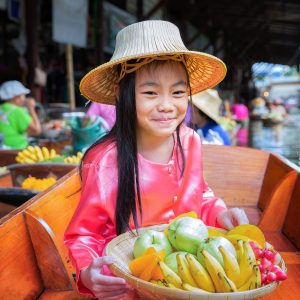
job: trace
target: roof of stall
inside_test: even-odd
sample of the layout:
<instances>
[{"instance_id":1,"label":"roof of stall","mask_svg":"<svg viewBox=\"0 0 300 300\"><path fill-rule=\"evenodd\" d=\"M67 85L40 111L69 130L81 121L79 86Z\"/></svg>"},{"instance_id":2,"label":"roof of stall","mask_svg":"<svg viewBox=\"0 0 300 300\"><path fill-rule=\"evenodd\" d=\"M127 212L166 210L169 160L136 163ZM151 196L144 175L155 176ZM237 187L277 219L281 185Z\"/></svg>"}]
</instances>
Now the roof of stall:
<instances>
[{"instance_id":1,"label":"roof of stall","mask_svg":"<svg viewBox=\"0 0 300 300\"><path fill-rule=\"evenodd\" d=\"M293 65L300 62L300 0L289 0L285 1L277 0L217 0L213 1L209 0L203 0L199 1L195 0L174 0L172 1L162 1L166 12L170 17L185 33L185 40L187 45L203 33L209 37L212 43L216 43L219 37L223 37L224 42L216 47L214 54L218 56L218 51L224 51L226 60L232 63L243 63L264 62ZM187 37L190 35L185 20L192 24L196 31L192 37Z\"/></svg>"}]
</instances>

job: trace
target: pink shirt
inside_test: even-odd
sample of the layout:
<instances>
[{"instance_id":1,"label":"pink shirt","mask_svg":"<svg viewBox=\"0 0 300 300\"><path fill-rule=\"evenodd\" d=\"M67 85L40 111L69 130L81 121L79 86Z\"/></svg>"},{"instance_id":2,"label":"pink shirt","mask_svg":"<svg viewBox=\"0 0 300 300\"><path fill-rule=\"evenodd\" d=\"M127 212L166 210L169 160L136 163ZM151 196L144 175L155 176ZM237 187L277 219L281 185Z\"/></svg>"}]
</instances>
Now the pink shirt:
<instances>
[{"instance_id":1,"label":"pink shirt","mask_svg":"<svg viewBox=\"0 0 300 300\"><path fill-rule=\"evenodd\" d=\"M104 104L100 103L92 102L87 112L87 116L99 116L103 118L108 124L110 128L109 128L110 130L113 126L115 122L116 118L115 106L113 105Z\"/></svg>"},{"instance_id":2,"label":"pink shirt","mask_svg":"<svg viewBox=\"0 0 300 300\"><path fill-rule=\"evenodd\" d=\"M139 176L143 214L143 219L140 223L140 227L167 223L176 216L184 212L195 211L198 215L207 225L216 226L216 215L227 208L221 199L214 196L203 180L201 146L200 137L191 129L182 124L180 131L180 136L186 160L185 172L181 178L176 158L176 142L172 156L167 164L154 163L146 159L138 153ZM85 158L83 168L81 200L65 234L65 243L69 249L71 259L78 274L81 269L89 265L95 257L101 256L106 244L116 236L115 227L115 213L117 190L117 173L116 148L114 142L106 145L101 144L93 148ZM84 292L89 292L83 287L79 285L79 291ZM131 220L130 225L133 229L133 221Z\"/></svg>"}]
</instances>

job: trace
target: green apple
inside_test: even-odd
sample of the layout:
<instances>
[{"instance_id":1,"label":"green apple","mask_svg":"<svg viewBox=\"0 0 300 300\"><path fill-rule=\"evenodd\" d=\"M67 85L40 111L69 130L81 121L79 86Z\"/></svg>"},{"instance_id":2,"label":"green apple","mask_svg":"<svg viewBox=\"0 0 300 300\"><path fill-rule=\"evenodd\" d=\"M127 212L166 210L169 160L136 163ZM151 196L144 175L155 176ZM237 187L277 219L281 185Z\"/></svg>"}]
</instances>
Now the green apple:
<instances>
[{"instance_id":1,"label":"green apple","mask_svg":"<svg viewBox=\"0 0 300 300\"><path fill-rule=\"evenodd\" d=\"M223 237L210 237L200 243L197 253L197 257L200 263L204 266L205 266L204 261L204 257L202 253L204 249L217 259L220 264L224 267L224 263L222 255L219 250L219 246L223 246L226 251L230 251L236 258L238 256L237 255L234 247L230 241Z\"/></svg>"},{"instance_id":2,"label":"green apple","mask_svg":"<svg viewBox=\"0 0 300 300\"><path fill-rule=\"evenodd\" d=\"M178 268L176 256L178 254L184 254L184 255L188 254L188 252L182 251L176 251L178 252L174 252L165 257L164 261L166 265L170 268L176 273L178 274Z\"/></svg>"},{"instance_id":3,"label":"green apple","mask_svg":"<svg viewBox=\"0 0 300 300\"><path fill-rule=\"evenodd\" d=\"M133 253L135 258L142 256L144 252L147 248L152 247L158 252L162 250L166 250L166 256L171 253L172 253L172 247L168 239L165 235L164 232L161 232L149 229L149 230L144 231L136 240L134 244L134 248Z\"/></svg>"},{"instance_id":4,"label":"green apple","mask_svg":"<svg viewBox=\"0 0 300 300\"><path fill-rule=\"evenodd\" d=\"M179 251L184 251L188 252L192 254L196 254L201 241L208 237L208 231L206 225L202 221L202 220L189 217L183 217L173 222L169 225L168 232L168 236L171 243L174 248Z\"/></svg>"}]
</instances>

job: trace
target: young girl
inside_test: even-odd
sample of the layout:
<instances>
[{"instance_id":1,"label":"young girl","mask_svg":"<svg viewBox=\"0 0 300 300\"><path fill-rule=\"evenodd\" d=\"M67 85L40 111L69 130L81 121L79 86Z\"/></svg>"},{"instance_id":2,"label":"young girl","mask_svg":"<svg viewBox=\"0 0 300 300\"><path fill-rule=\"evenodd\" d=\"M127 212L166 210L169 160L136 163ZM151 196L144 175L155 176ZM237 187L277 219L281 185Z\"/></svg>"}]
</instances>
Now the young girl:
<instances>
[{"instance_id":1,"label":"young girl","mask_svg":"<svg viewBox=\"0 0 300 300\"><path fill-rule=\"evenodd\" d=\"M92 101L116 104L116 123L109 133L86 152L81 166L82 184L81 200L65 234L65 243L69 247L71 260L76 268L78 289L82 293L95 296L100 299L123 299L130 289L122 278L112 277L106 266L114 262L111 257L102 256L106 244L117 235L134 228L167 223L177 215L189 211L196 211L201 219L208 225L230 228L235 225L249 222L245 214L241 209L227 209L223 201L213 195L203 180L200 138L194 131L184 126L183 122L186 112L189 95L206 89L219 83L225 76L226 68L221 60L206 54L187 50L182 41L177 27L169 22L161 21L147 21L131 25L123 29L117 36L115 52L111 60L88 73L81 82L81 93Z\"/></svg>"}]
</instances>

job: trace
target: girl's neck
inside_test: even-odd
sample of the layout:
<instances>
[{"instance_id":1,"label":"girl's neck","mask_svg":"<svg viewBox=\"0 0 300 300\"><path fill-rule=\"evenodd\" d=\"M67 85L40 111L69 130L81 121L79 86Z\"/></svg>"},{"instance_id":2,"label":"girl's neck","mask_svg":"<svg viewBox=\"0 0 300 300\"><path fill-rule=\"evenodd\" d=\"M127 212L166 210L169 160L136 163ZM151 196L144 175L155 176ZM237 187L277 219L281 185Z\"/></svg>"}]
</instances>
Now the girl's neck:
<instances>
[{"instance_id":1,"label":"girl's neck","mask_svg":"<svg viewBox=\"0 0 300 300\"><path fill-rule=\"evenodd\" d=\"M158 139L146 139L138 138L137 147L138 145L138 153L140 154L146 159L153 162L158 163L165 164L169 162L173 152L174 144L174 138L175 137L171 136L168 138Z\"/></svg>"}]
</instances>

